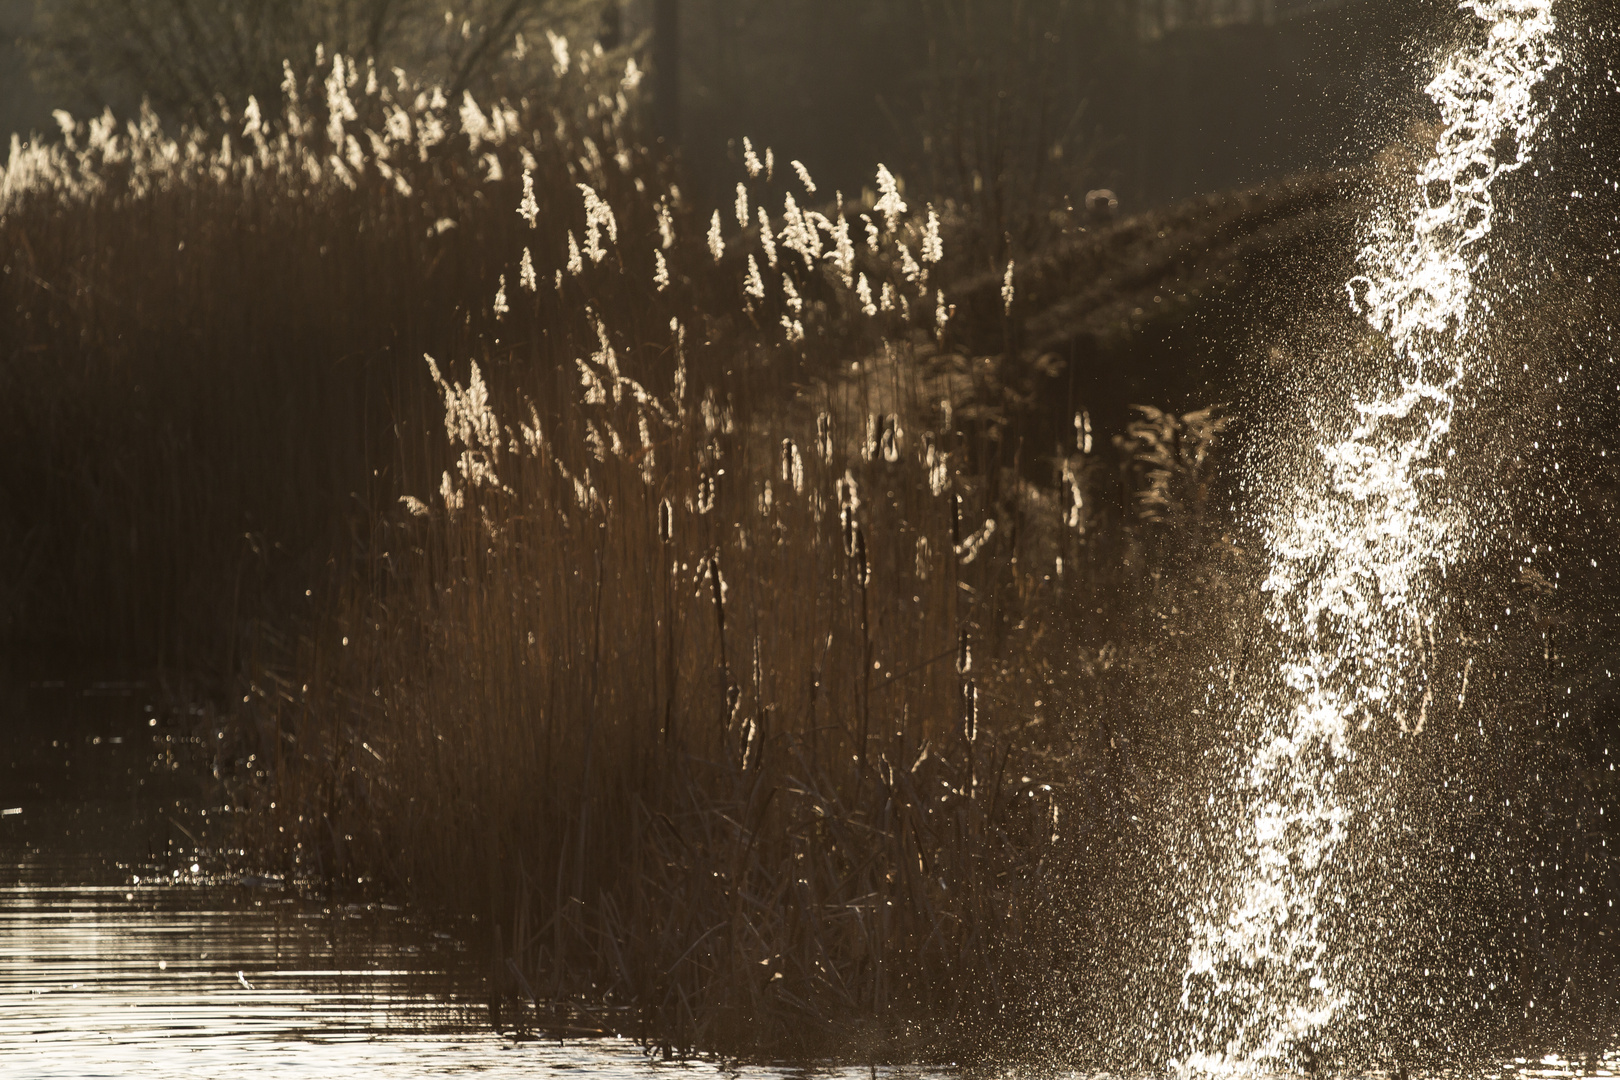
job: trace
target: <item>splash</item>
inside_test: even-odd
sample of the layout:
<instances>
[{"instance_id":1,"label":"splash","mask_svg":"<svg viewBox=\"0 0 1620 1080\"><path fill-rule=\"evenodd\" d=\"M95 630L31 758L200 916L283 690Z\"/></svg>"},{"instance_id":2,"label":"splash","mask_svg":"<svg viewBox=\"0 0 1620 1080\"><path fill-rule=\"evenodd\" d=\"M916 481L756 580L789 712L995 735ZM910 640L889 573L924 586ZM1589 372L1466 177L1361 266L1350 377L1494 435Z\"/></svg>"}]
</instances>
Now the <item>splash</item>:
<instances>
[{"instance_id":1,"label":"splash","mask_svg":"<svg viewBox=\"0 0 1620 1080\"><path fill-rule=\"evenodd\" d=\"M1468 377L1476 324L1490 309L1474 288L1493 221L1492 184L1525 164L1542 116L1534 90L1560 61L1550 0L1473 0L1460 6L1478 22L1472 42L1451 56L1426 90L1441 110L1443 131L1416 176L1416 195L1405 207L1373 216L1350 290L1352 303L1386 339L1397 371L1387 387L1356 403L1342 439L1320 447L1267 526L1269 620L1277 652L1272 694L1261 688L1245 700L1232 805L1233 839L1211 866L1190 923L1182 983L1178 1065L1200 1071L1240 1071L1310 1063L1312 1041L1356 1003L1351 961L1336 948L1334 925L1344 904L1342 849L1357 818L1343 777L1356 755L1355 733L1375 723L1422 729L1432 703L1422 652L1445 567L1460 557L1469 530L1464 509L1449 495L1445 479L1459 388Z\"/></svg>"}]
</instances>

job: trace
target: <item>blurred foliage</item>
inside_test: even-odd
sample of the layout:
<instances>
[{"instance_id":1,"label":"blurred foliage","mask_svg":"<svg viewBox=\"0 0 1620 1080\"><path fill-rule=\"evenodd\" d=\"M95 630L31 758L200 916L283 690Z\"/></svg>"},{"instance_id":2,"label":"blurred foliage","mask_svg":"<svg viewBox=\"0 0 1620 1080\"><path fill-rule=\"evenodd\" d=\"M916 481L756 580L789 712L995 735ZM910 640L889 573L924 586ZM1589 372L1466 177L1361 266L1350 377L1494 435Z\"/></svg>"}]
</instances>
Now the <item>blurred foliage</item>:
<instances>
[{"instance_id":1,"label":"blurred foliage","mask_svg":"<svg viewBox=\"0 0 1620 1080\"><path fill-rule=\"evenodd\" d=\"M315 62L316 49L373 59L382 67L405 66L416 76L441 83L454 98L464 89L485 89L523 34L543 36L544 30L594 29L601 5L580 0L206 0L41 0L30 41L38 79L51 89L92 107L108 102L129 106L146 97L159 112L196 122L216 120L227 101L237 106L251 94L267 105L280 100L286 60L302 72Z\"/></svg>"}]
</instances>

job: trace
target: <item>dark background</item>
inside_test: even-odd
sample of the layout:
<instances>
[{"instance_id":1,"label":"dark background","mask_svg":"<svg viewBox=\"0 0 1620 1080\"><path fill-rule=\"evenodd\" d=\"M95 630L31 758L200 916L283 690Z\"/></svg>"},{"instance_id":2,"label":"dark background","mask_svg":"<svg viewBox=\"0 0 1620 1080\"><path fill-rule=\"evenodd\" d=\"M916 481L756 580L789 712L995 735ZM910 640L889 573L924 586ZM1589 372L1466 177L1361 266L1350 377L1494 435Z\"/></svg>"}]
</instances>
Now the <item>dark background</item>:
<instances>
[{"instance_id":1,"label":"dark background","mask_svg":"<svg viewBox=\"0 0 1620 1080\"><path fill-rule=\"evenodd\" d=\"M1031 181L1039 174L1077 200L1080 186L1113 188L1126 211L1364 158L1368 131L1388 132L1385 124L1357 124L1409 103L1424 59L1411 40L1433 5L1345 0L996 0L680 0L681 131L688 173L722 187L742 134L806 164L825 187L857 192L878 160L935 189L970 189L1000 167ZM96 36L96 0L52 4L51 18L35 18L33 0L0 0L0 132L55 131L49 110L98 111L104 100L129 111L150 91L161 111L183 111L135 67L150 60L74 50L72 30ZM652 64L652 0L623 0L615 20L603 0L552 0L524 6L525 15L493 29L526 28L534 51L543 55L548 25L599 38ZM389 56L413 71L437 72L451 46L403 23L394 32ZM504 6L462 4L493 22ZM186 6L184 0L158 0L147 7Z\"/></svg>"}]
</instances>

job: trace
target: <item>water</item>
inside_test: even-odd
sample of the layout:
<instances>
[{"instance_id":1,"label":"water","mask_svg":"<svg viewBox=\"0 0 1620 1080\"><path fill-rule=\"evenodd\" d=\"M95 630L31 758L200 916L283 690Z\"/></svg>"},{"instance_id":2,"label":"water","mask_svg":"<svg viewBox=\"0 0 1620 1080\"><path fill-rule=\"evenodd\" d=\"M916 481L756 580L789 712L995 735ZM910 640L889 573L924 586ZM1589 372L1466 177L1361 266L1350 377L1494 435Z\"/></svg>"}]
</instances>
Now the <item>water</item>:
<instances>
[{"instance_id":1,"label":"water","mask_svg":"<svg viewBox=\"0 0 1620 1080\"><path fill-rule=\"evenodd\" d=\"M532 1076L537 1069L585 1069L618 1076L667 1071L626 1040L516 1042L484 1027L477 966L465 944L364 898L335 902L287 888L272 876L209 873L221 860L210 848L222 810L208 806L196 766L206 766L207 715L166 716L149 709L153 688L133 682L68 677L0 688L0 738L5 752L0 782L0 1073L6 1077L327 1077Z\"/></svg>"},{"instance_id":2,"label":"water","mask_svg":"<svg viewBox=\"0 0 1620 1080\"><path fill-rule=\"evenodd\" d=\"M1436 706L1428 667L1446 568L1471 550L1471 524L1446 480L1459 395L1483 347L1479 329L1491 306L1475 289L1494 219L1493 185L1527 163L1543 113L1535 89L1560 62L1550 0L1468 0L1463 17L1477 20L1475 40L1447 58L1427 89L1442 115L1433 154L1403 186L1409 193L1366 224L1361 275L1349 282L1351 300L1386 341L1389 363L1385 380L1350 403L1325 401L1320 441L1270 482L1264 527L1270 563L1269 660L1257 678L1238 688L1241 738L1228 754L1227 792L1209 798L1222 839L1186 904L1188 939L1180 1002L1179 1061L1201 1071L1311 1066L1317 1039L1360 1007L1359 983L1382 960L1359 939L1345 884L1361 872L1346 853L1351 832L1376 829L1382 808L1349 781L1363 731L1422 732ZM1352 407L1342 421L1330 417L1346 403Z\"/></svg>"}]
</instances>

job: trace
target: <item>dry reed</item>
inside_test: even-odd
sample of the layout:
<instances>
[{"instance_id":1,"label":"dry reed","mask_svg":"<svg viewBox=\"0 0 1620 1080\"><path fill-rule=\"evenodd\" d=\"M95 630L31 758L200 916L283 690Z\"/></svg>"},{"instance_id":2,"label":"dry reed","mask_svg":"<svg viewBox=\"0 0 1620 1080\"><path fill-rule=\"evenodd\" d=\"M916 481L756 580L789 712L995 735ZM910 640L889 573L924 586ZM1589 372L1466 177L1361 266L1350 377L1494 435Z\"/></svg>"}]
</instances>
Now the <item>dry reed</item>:
<instances>
[{"instance_id":1,"label":"dry reed","mask_svg":"<svg viewBox=\"0 0 1620 1080\"><path fill-rule=\"evenodd\" d=\"M272 130L250 110L225 146L144 126L66 124L63 144L15 149L3 179L9 440L31 466L6 473L10 502L27 508L0 540L22 565L9 631L104 642L244 676L243 696L216 759L244 814L243 845L302 880L375 880L489 927L491 1020L502 1027L633 1032L667 1053L702 1048L775 1055L962 1056L1040 1028L1075 971L1115 954L1096 911L1128 862L1156 784L1194 753L1192 734L1156 722L1194 709L1211 663L1231 650L1251 571L1211 525L1210 418L1149 413L1118 447L1094 446L1083 413L1073 441L1050 451L1051 482L1031 483L994 413L958 411L949 280L975 268L950 263L954 208L919 205L885 169L858 199L831 198L750 151L733 218L702 215L633 138L634 70L580 82L554 104L454 104L334 58L317 81L289 83L289 116Z\"/></svg>"}]
</instances>

